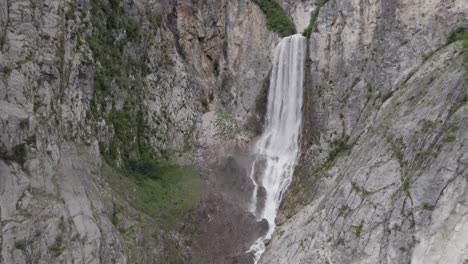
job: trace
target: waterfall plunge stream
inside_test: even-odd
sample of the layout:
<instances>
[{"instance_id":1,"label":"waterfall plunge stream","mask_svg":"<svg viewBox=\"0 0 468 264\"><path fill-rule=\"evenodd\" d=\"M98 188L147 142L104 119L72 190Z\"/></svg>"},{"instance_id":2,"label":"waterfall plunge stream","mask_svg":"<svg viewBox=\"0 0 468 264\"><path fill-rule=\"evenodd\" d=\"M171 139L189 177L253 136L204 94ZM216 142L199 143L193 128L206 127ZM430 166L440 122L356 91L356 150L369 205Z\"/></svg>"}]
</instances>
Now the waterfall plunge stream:
<instances>
[{"instance_id":1,"label":"waterfall plunge stream","mask_svg":"<svg viewBox=\"0 0 468 264\"><path fill-rule=\"evenodd\" d=\"M275 220L282 197L290 183L299 152L299 139L302 121L302 112L305 56L306 50L306 38L299 34L296 34L282 39L275 49L268 96L267 114L265 118L265 129L259 140L257 141L253 151L256 158L254 162L250 176L255 186L252 196L251 206L250 210L259 220L266 219L269 225L267 234L256 241L251 247L249 251L254 253L256 264L265 250L265 241L270 239L275 227Z\"/></svg>"}]
</instances>

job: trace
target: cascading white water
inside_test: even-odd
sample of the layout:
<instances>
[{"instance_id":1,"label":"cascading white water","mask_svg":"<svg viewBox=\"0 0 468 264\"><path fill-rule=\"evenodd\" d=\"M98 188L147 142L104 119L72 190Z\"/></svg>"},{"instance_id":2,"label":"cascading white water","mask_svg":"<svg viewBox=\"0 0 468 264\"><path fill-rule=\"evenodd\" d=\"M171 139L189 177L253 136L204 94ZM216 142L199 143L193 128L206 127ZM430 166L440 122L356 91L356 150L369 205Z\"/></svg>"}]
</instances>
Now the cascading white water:
<instances>
[{"instance_id":1,"label":"cascading white water","mask_svg":"<svg viewBox=\"0 0 468 264\"><path fill-rule=\"evenodd\" d=\"M256 241L251 247L249 251L254 253L256 264L265 250L264 240L270 239L275 227L275 218L283 195L290 183L299 152L299 138L302 120L302 112L305 56L306 48L306 38L299 34L296 34L282 39L275 49L274 54L273 68L271 73L265 129L254 148L254 153L257 157L252 168L251 177L255 186L251 203L251 212L255 214L258 220L265 219L269 222L269 228L267 234ZM257 199L259 188L264 188L264 200L261 204ZM263 162L263 166L255 166L259 161ZM259 169L263 171L255 171Z\"/></svg>"}]
</instances>

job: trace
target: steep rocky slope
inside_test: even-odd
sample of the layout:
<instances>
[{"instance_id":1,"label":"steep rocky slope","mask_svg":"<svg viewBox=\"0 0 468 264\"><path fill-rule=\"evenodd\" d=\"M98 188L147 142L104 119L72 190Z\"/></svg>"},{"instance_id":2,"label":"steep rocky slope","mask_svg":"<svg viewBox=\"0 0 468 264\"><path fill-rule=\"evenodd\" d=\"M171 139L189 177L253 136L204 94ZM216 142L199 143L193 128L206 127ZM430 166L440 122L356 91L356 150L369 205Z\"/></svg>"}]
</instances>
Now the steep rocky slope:
<instances>
[{"instance_id":1,"label":"steep rocky slope","mask_svg":"<svg viewBox=\"0 0 468 264\"><path fill-rule=\"evenodd\" d=\"M260 119L255 110L255 99L270 68L270 51L279 37L267 29L264 16L256 5L248 1L200 1L196 4L190 1L4 1L0 2L1 19L0 88L1 101L0 222L1 263L165 263L190 262L194 236L196 241L210 241L205 238L197 238L197 231L206 224L203 220L209 217L222 223L229 217L224 214L237 205L222 196L216 173L210 171L219 166L210 158L226 140L232 140L234 146L245 139L233 137L235 131L244 131L246 121ZM202 260L213 255L223 258L244 253L247 244L240 235L230 250L210 252L212 244L198 245ZM221 237L221 244L226 242L235 232L231 230ZM212 129L205 129L201 118L204 113L207 124ZM247 226L258 225L251 217ZM209 210L218 210L219 214L211 215ZM246 140L252 132L247 132Z\"/></svg>"},{"instance_id":2,"label":"steep rocky slope","mask_svg":"<svg viewBox=\"0 0 468 264\"><path fill-rule=\"evenodd\" d=\"M272 0L227 0L78 0L0 0L0 263L252 263L252 256L245 251L266 230L265 221L259 222L245 209L253 187L248 175L251 164L249 149L262 128L272 51L282 35L295 31ZM296 31L309 35L302 156L277 220L280 226L268 246L262 263L433 263L461 263L467 258L466 222L467 158L467 100L466 45L459 41L463 32L448 37L455 28L468 26L466 5L461 1L325 1L279 0L296 25Z\"/></svg>"},{"instance_id":3,"label":"steep rocky slope","mask_svg":"<svg viewBox=\"0 0 468 264\"><path fill-rule=\"evenodd\" d=\"M302 161L297 168L295 181L290 188L282 207L282 213L278 220L281 224L260 263L464 263L468 257L466 193L468 189L467 172L467 109L468 88L466 67L467 39L450 33L467 24L467 8L463 1L440 1L422 2L404 1L344 2L331 0L317 3L320 8L309 42L310 78L307 84L309 90ZM295 11L295 5L315 5L311 3L285 1L285 7Z\"/></svg>"},{"instance_id":4,"label":"steep rocky slope","mask_svg":"<svg viewBox=\"0 0 468 264\"><path fill-rule=\"evenodd\" d=\"M177 259L176 244L168 233L162 231L159 223L148 212L138 192L150 193L131 179L125 189L112 183L119 173L115 170L110 179L105 177L111 169L103 170L104 160L117 168L124 168L138 160L152 160L166 150L183 148L199 115L200 104L196 85L188 73L188 68L176 49L176 39L166 25L165 4L109 2L105 1L2 1L1 55L1 159L0 163L1 263L65 263L156 262L160 259Z\"/></svg>"}]
</instances>

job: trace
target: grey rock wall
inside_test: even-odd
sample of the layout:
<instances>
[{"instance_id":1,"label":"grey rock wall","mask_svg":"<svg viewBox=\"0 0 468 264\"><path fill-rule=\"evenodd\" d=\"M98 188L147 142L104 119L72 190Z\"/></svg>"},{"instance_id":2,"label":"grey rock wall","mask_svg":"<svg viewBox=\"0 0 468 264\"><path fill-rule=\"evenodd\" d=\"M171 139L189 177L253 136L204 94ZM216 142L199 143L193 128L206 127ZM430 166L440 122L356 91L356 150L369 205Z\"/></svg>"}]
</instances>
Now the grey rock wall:
<instances>
[{"instance_id":1,"label":"grey rock wall","mask_svg":"<svg viewBox=\"0 0 468 264\"><path fill-rule=\"evenodd\" d=\"M464 263L467 258L466 222L466 198L467 108L466 49L461 41L446 46L448 36L452 30L467 25L466 15L468 10L462 1L419 3L411 1L378 1L369 3L357 2L328 1L321 9L309 42L310 76L309 86L311 107L306 114L305 140L302 160L297 168L295 178L283 203L278 221L280 225L260 263ZM298 0L297 6L305 4Z\"/></svg>"},{"instance_id":2,"label":"grey rock wall","mask_svg":"<svg viewBox=\"0 0 468 264\"><path fill-rule=\"evenodd\" d=\"M202 237L206 243L195 250L204 250L203 254L195 254L202 262L241 258L247 245L242 235L228 244L238 223L229 220L231 212L246 222L247 232L253 233L261 227L234 202L222 195L222 183L227 178L224 174L210 171L229 154L218 148L228 140L233 147L250 140L251 134L243 127L249 117L258 114L254 112L256 98L270 69L270 51L278 40L277 35L267 30L264 17L258 7L250 1L95 1L6 1L0 1L0 218L0 263L163 263L188 262L187 254L192 253L191 230L205 228L207 215L221 226L227 221L234 227L219 237L216 249ZM143 150L157 158L173 152L179 153L196 144L196 151L179 158L176 162L196 165L204 175L205 184L215 188L206 190L206 205L197 211L181 232L169 231L136 208L131 199L138 189L108 165L124 168L126 160L139 158ZM209 118L213 128L204 127L201 117L229 116L221 122ZM215 216L207 209L220 208L226 204L230 204ZM219 249L224 242L228 253L221 255Z\"/></svg>"},{"instance_id":3,"label":"grey rock wall","mask_svg":"<svg viewBox=\"0 0 468 264\"><path fill-rule=\"evenodd\" d=\"M108 103L113 100L112 96L97 98L95 77L99 63L90 48L89 36L93 34L91 2L85 1L0 1L0 8L0 132L0 225L1 263L118 263L135 262L154 263L164 259L166 247L175 245L175 239L161 230L152 220L121 199L101 176L103 146L112 142L117 131L113 123L109 122L112 113L120 110L129 96L119 87L114 87L118 94L117 100L94 113L90 109L97 99ZM127 14L143 21L144 42L126 44L124 54L149 56L146 63L151 72L146 75L126 77L142 79L141 85L135 93L141 99L139 103L149 127L146 142L156 153L163 150L183 148L192 131L201 107L196 84L192 81L182 57L177 53L174 34L165 26L167 14L157 11L162 5L146 2L130 2L123 6ZM161 15L160 27L156 28L149 24L149 18L142 12L146 8L153 16ZM123 227L133 231L131 235L122 233ZM116 206L124 212L117 216ZM144 245L159 242L148 249ZM115 85L113 80L108 81L109 86ZM163 56L172 62L166 64ZM119 219L120 224L113 223L114 219ZM163 55L161 46L166 49ZM104 2L96 1L92 5Z\"/></svg>"}]
</instances>

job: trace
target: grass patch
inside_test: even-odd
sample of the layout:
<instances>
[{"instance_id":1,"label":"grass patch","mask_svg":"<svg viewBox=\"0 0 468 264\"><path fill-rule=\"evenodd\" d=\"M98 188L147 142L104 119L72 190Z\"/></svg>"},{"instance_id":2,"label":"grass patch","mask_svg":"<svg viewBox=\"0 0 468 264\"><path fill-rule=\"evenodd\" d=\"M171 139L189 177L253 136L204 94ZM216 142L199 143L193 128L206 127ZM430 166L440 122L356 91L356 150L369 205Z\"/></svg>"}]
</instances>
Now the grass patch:
<instances>
[{"instance_id":1,"label":"grass patch","mask_svg":"<svg viewBox=\"0 0 468 264\"><path fill-rule=\"evenodd\" d=\"M455 101L449 109L448 112L448 118L452 117L454 113L458 111L460 108L468 103L468 92L465 92L461 94L460 95Z\"/></svg>"},{"instance_id":2,"label":"grass patch","mask_svg":"<svg viewBox=\"0 0 468 264\"><path fill-rule=\"evenodd\" d=\"M337 238L336 244L337 246L340 245L344 246L345 244L345 240L343 238L339 238L338 240Z\"/></svg>"},{"instance_id":3,"label":"grass patch","mask_svg":"<svg viewBox=\"0 0 468 264\"><path fill-rule=\"evenodd\" d=\"M361 236L364 224L364 220L361 220L360 224L357 226L355 226L356 230L355 228L355 236L358 238L362 237Z\"/></svg>"},{"instance_id":4,"label":"grass patch","mask_svg":"<svg viewBox=\"0 0 468 264\"><path fill-rule=\"evenodd\" d=\"M444 138L444 142L446 143L450 143L455 141L456 139L456 135L451 133L449 134Z\"/></svg>"},{"instance_id":5,"label":"grass patch","mask_svg":"<svg viewBox=\"0 0 468 264\"><path fill-rule=\"evenodd\" d=\"M397 232L401 232L402 231L401 226L397 224L393 224L392 229L394 233Z\"/></svg>"},{"instance_id":6,"label":"grass patch","mask_svg":"<svg viewBox=\"0 0 468 264\"><path fill-rule=\"evenodd\" d=\"M363 187L359 185L355 182L353 182L355 181L351 182L352 189L358 193L363 194L361 195L366 196L370 194L370 192Z\"/></svg>"},{"instance_id":7,"label":"grass patch","mask_svg":"<svg viewBox=\"0 0 468 264\"><path fill-rule=\"evenodd\" d=\"M195 207L198 202L201 188L201 182L197 172L194 168L154 163L152 168L153 172L149 175L139 170L120 170L113 168L105 162L102 169L104 176L109 182L113 188L120 196L125 198L133 207L156 220L160 224L169 229L176 228L183 218L187 216ZM153 174L158 177L152 177Z\"/></svg>"},{"instance_id":8,"label":"grass patch","mask_svg":"<svg viewBox=\"0 0 468 264\"><path fill-rule=\"evenodd\" d=\"M405 177L401 179L402 183L402 188L405 193L409 198L410 194L410 183L408 178L406 177Z\"/></svg>"},{"instance_id":9,"label":"grass patch","mask_svg":"<svg viewBox=\"0 0 468 264\"><path fill-rule=\"evenodd\" d=\"M392 155L399 163L401 168L405 168L407 164L407 161L405 161L404 156L404 152L406 148L406 146L404 143L402 138L398 138L394 140L392 137L388 136L386 138L387 142L390 146L391 152L392 150Z\"/></svg>"},{"instance_id":10,"label":"grass patch","mask_svg":"<svg viewBox=\"0 0 468 264\"><path fill-rule=\"evenodd\" d=\"M448 123L447 128L446 127L447 134L443 141L446 143L450 143L456 141L457 137L456 137L458 129L459 129L458 125L454 123Z\"/></svg>"},{"instance_id":11,"label":"grass patch","mask_svg":"<svg viewBox=\"0 0 468 264\"><path fill-rule=\"evenodd\" d=\"M342 204L340 208L338 208L339 214L339 216L342 216L347 217L351 212L352 211L350 207L346 204Z\"/></svg>"},{"instance_id":12,"label":"grass patch","mask_svg":"<svg viewBox=\"0 0 468 264\"><path fill-rule=\"evenodd\" d=\"M60 234L59 236L58 234L53 245L49 247L50 251L52 252L53 256L57 257L61 255L63 250L62 244L63 240L63 236Z\"/></svg>"},{"instance_id":13,"label":"grass patch","mask_svg":"<svg viewBox=\"0 0 468 264\"><path fill-rule=\"evenodd\" d=\"M255 0L255 2L260 8L266 17L266 23L268 28L273 31L278 33L281 37L285 37L296 33L295 25L291 20L287 14L282 8L279 3L274 0Z\"/></svg>"},{"instance_id":14,"label":"grass patch","mask_svg":"<svg viewBox=\"0 0 468 264\"><path fill-rule=\"evenodd\" d=\"M318 0L316 3L316 7L312 13L311 12L311 16L309 24L302 34L306 37L309 38L310 38L312 31L316 23L317 18L319 14L321 7L327 3L329 1L327 0Z\"/></svg>"},{"instance_id":15,"label":"grass patch","mask_svg":"<svg viewBox=\"0 0 468 264\"><path fill-rule=\"evenodd\" d=\"M454 42L461 40L463 43L464 63L468 62L468 28L461 27L452 31L449 35L446 44L448 45Z\"/></svg>"},{"instance_id":16,"label":"grass patch","mask_svg":"<svg viewBox=\"0 0 468 264\"><path fill-rule=\"evenodd\" d=\"M43 200L60 204L64 204L64 200L62 198L55 196L43 191L34 191L33 189L32 194L33 198L37 200Z\"/></svg>"},{"instance_id":17,"label":"grass patch","mask_svg":"<svg viewBox=\"0 0 468 264\"><path fill-rule=\"evenodd\" d=\"M420 125L423 132L426 133L432 132L436 130L437 126L437 123L434 121L427 119L423 119L419 121L419 125Z\"/></svg>"},{"instance_id":18,"label":"grass patch","mask_svg":"<svg viewBox=\"0 0 468 264\"><path fill-rule=\"evenodd\" d=\"M28 245L28 242L25 240L17 240L19 241L15 241L15 248L21 250L25 250Z\"/></svg>"},{"instance_id":19,"label":"grass patch","mask_svg":"<svg viewBox=\"0 0 468 264\"><path fill-rule=\"evenodd\" d=\"M336 139L331 143L332 147L332 150L331 150L327 159L322 168L323 169L329 169L336 161L340 156L344 156L349 154L351 151L354 144L349 142L349 136L347 136L342 139Z\"/></svg>"}]
</instances>

